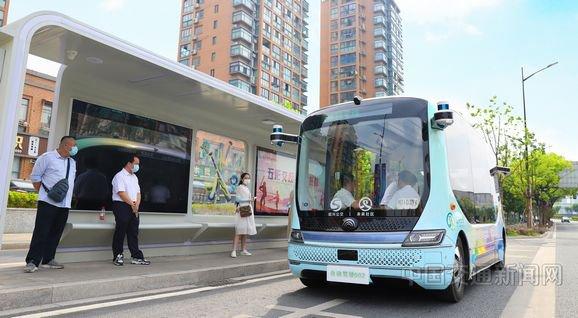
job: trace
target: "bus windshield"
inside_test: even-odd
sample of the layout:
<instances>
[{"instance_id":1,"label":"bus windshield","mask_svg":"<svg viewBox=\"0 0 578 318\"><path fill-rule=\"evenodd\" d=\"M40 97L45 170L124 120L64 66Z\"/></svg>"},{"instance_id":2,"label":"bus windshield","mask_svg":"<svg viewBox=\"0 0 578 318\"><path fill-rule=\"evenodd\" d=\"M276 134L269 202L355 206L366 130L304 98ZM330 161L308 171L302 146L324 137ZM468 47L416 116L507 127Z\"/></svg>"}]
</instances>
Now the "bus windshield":
<instances>
[{"instance_id":1,"label":"bus windshield","mask_svg":"<svg viewBox=\"0 0 578 318\"><path fill-rule=\"evenodd\" d=\"M346 109L312 115L302 125L302 140L299 153L297 206L299 217L341 217L352 216L364 218L381 217L419 217L429 193L428 183L429 169L427 159L427 103L406 104L382 103L359 107L353 105Z\"/></svg>"}]
</instances>

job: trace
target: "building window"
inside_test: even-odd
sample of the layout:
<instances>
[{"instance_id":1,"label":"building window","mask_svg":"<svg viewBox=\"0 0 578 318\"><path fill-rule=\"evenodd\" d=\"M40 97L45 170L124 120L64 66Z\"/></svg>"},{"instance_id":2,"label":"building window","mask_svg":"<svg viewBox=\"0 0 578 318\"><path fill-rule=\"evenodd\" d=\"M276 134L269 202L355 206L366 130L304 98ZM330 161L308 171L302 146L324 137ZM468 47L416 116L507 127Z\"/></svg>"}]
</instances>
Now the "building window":
<instances>
[{"instance_id":1,"label":"building window","mask_svg":"<svg viewBox=\"0 0 578 318\"><path fill-rule=\"evenodd\" d=\"M52 102L48 101L43 101L41 119L41 127L40 134L44 136L48 136L49 132L51 119L52 109Z\"/></svg>"},{"instance_id":2,"label":"building window","mask_svg":"<svg viewBox=\"0 0 578 318\"><path fill-rule=\"evenodd\" d=\"M250 49L243 45L238 44L236 45L231 46L230 52L231 56L235 56L239 55L244 57L248 59L251 59L252 53Z\"/></svg>"},{"instance_id":3,"label":"building window","mask_svg":"<svg viewBox=\"0 0 578 318\"><path fill-rule=\"evenodd\" d=\"M355 39L355 36L356 32L355 28L349 28L351 29L346 29L341 31L340 36L340 40L342 41L346 40Z\"/></svg>"},{"instance_id":4,"label":"building window","mask_svg":"<svg viewBox=\"0 0 578 318\"><path fill-rule=\"evenodd\" d=\"M356 83L355 79L346 79L340 81L340 89L343 90L348 90L355 89L356 87Z\"/></svg>"},{"instance_id":5,"label":"building window","mask_svg":"<svg viewBox=\"0 0 578 318\"><path fill-rule=\"evenodd\" d=\"M183 58L187 57L189 56L191 52L189 44L184 44L186 45L181 45L180 50L180 57Z\"/></svg>"},{"instance_id":6,"label":"building window","mask_svg":"<svg viewBox=\"0 0 578 318\"><path fill-rule=\"evenodd\" d=\"M355 91L351 91L349 92L344 92L339 95L341 95L340 102L348 102L352 100L353 100L354 94L355 96Z\"/></svg>"},{"instance_id":7,"label":"building window","mask_svg":"<svg viewBox=\"0 0 578 318\"><path fill-rule=\"evenodd\" d=\"M194 57L191 62L191 66L194 68L197 68L200 64L200 57Z\"/></svg>"},{"instance_id":8,"label":"building window","mask_svg":"<svg viewBox=\"0 0 578 318\"><path fill-rule=\"evenodd\" d=\"M330 91L332 92L336 92L338 89L338 82L336 81L331 81L330 86Z\"/></svg>"},{"instance_id":9,"label":"building window","mask_svg":"<svg viewBox=\"0 0 578 318\"><path fill-rule=\"evenodd\" d=\"M355 76L356 71L355 66L356 65L350 65L352 66L348 66L342 67L340 69L340 76L343 78L351 77Z\"/></svg>"},{"instance_id":10,"label":"building window","mask_svg":"<svg viewBox=\"0 0 578 318\"><path fill-rule=\"evenodd\" d=\"M270 83L270 75L268 73L264 72L262 72L261 77L261 86L264 87L269 87Z\"/></svg>"},{"instance_id":11,"label":"building window","mask_svg":"<svg viewBox=\"0 0 578 318\"><path fill-rule=\"evenodd\" d=\"M218 20L214 20L213 23L213 29L216 29L218 25Z\"/></svg>"},{"instance_id":12,"label":"building window","mask_svg":"<svg viewBox=\"0 0 578 318\"><path fill-rule=\"evenodd\" d=\"M261 89L261 96L267 99L269 99L269 94L270 94L269 90L262 88Z\"/></svg>"},{"instance_id":13,"label":"building window","mask_svg":"<svg viewBox=\"0 0 578 318\"><path fill-rule=\"evenodd\" d=\"M211 69L210 72L210 76L213 76L214 78L215 74L215 69Z\"/></svg>"},{"instance_id":14,"label":"building window","mask_svg":"<svg viewBox=\"0 0 578 318\"><path fill-rule=\"evenodd\" d=\"M20 163L20 157L14 156L13 161L11 175L12 175L12 179L19 179L20 177L20 168L21 170Z\"/></svg>"},{"instance_id":15,"label":"building window","mask_svg":"<svg viewBox=\"0 0 578 318\"><path fill-rule=\"evenodd\" d=\"M191 29L189 28L181 31L181 42L189 42L191 39Z\"/></svg>"},{"instance_id":16,"label":"building window","mask_svg":"<svg viewBox=\"0 0 578 318\"><path fill-rule=\"evenodd\" d=\"M235 73L239 73L245 75L249 77L252 75L252 70L249 65L239 61L230 64L229 68L229 72L232 74Z\"/></svg>"},{"instance_id":17,"label":"building window","mask_svg":"<svg viewBox=\"0 0 578 318\"><path fill-rule=\"evenodd\" d=\"M337 104L338 102L338 94L331 94L330 97L330 104Z\"/></svg>"},{"instance_id":18,"label":"building window","mask_svg":"<svg viewBox=\"0 0 578 318\"><path fill-rule=\"evenodd\" d=\"M248 83L242 80L238 79L232 79L234 80L230 80L229 83L230 84L250 93L252 93L251 85Z\"/></svg>"},{"instance_id":19,"label":"building window","mask_svg":"<svg viewBox=\"0 0 578 318\"><path fill-rule=\"evenodd\" d=\"M187 14L182 17L182 27L185 28L190 27L192 25L193 15L191 14Z\"/></svg>"},{"instance_id":20,"label":"building window","mask_svg":"<svg viewBox=\"0 0 578 318\"><path fill-rule=\"evenodd\" d=\"M211 57L211 61L215 61L216 57L216 53L214 52L212 52Z\"/></svg>"},{"instance_id":21,"label":"building window","mask_svg":"<svg viewBox=\"0 0 578 318\"><path fill-rule=\"evenodd\" d=\"M213 36L212 39L212 44L215 45L216 45L217 41L217 36Z\"/></svg>"},{"instance_id":22,"label":"building window","mask_svg":"<svg viewBox=\"0 0 578 318\"><path fill-rule=\"evenodd\" d=\"M332 68L333 67L337 66L338 62L338 58L337 56L332 56L330 59L330 63Z\"/></svg>"},{"instance_id":23,"label":"building window","mask_svg":"<svg viewBox=\"0 0 578 318\"><path fill-rule=\"evenodd\" d=\"M340 57L340 64L344 65L345 64L352 64L356 63L356 54L354 53L350 53L352 54L348 54L342 55Z\"/></svg>"},{"instance_id":24,"label":"building window","mask_svg":"<svg viewBox=\"0 0 578 318\"><path fill-rule=\"evenodd\" d=\"M201 20L204 16L204 10L198 10L197 12L196 10L195 17L197 20Z\"/></svg>"},{"instance_id":25,"label":"building window","mask_svg":"<svg viewBox=\"0 0 578 318\"><path fill-rule=\"evenodd\" d=\"M30 100L22 97L20 106L18 112L18 124L19 122L18 128L18 132L25 132L28 125L28 114L30 102Z\"/></svg>"},{"instance_id":26,"label":"building window","mask_svg":"<svg viewBox=\"0 0 578 318\"><path fill-rule=\"evenodd\" d=\"M214 13L218 13L219 11L219 5L217 4L218 5L214 5Z\"/></svg>"},{"instance_id":27,"label":"building window","mask_svg":"<svg viewBox=\"0 0 578 318\"><path fill-rule=\"evenodd\" d=\"M192 11L193 7L193 0L185 0L183 6L183 11L184 13L188 13Z\"/></svg>"}]
</instances>

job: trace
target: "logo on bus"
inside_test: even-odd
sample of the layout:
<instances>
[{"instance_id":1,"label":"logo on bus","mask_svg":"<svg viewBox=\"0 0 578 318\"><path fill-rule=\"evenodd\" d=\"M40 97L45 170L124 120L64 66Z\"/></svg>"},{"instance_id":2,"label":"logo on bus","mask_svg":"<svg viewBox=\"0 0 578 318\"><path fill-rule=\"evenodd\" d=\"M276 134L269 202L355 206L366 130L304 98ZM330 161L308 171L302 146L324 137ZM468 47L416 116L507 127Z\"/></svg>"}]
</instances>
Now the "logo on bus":
<instances>
[{"instance_id":1,"label":"logo on bus","mask_svg":"<svg viewBox=\"0 0 578 318\"><path fill-rule=\"evenodd\" d=\"M370 198L368 197L362 197L359 202L359 206L362 211L366 212L370 210L372 206L372 202Z\"/></svg>"},{"instance_id":2,"label":"logo on bus","mask_svg":"<svg viewBox=\"0 0 578 318\"><path fill-rule=\"evenodd\" d=\"M343 208L343 204L341 200L338 198L334 198L330 203L330 207L332 211L336 212L341 210Z\"/></svg>"}]
</instances>

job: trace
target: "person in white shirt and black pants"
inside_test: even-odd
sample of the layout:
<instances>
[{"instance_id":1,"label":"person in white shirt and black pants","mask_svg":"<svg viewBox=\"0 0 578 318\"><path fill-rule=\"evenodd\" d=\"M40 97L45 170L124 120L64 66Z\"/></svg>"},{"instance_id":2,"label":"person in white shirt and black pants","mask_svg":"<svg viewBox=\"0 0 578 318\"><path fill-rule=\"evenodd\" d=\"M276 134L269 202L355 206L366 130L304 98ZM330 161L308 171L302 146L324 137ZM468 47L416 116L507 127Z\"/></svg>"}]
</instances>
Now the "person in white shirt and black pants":
<instances>
[{"instance_id":1,"label":"person in white shirt and black pants","mask_svg":"<svg viewBox=\"0 0 578 318\"><path fill-rule=\"evenodd\" d=\"M69 157L76 155L78 150L75 139L69 135L61 138L59 146L56 150L45 153L37 158L30 177L35 189L39 192L38 203L34 230L26 260L25 272L30 273L36 272L39 268L60 269L64 267L54 260L55 253L67 221L72 198L76 169L75 160Z\"/></svg>"},{"instance_id":2,"label":"person in white shirt and black pants","mask_svg":"<svg viewBox=\"0 0 578 318\"><path fill-rule=\"evenodd\" d=\"M114 234L112 247L113 251L113 261L114 265L120 266L124 265L123 246L126 235L128 245L132 258L131 263L138 265L150 265L149 261L145 259L143 254L138 245L139 217L139 208L141 201L141 192L137 176L134 174L139 171L140 165L140 159L135 155L130 155L124 163L124 168L115 175L112 181L113 188L112 193L113 204L112 208L115 218L116 225Z\"/></svg>"}]
</instances>

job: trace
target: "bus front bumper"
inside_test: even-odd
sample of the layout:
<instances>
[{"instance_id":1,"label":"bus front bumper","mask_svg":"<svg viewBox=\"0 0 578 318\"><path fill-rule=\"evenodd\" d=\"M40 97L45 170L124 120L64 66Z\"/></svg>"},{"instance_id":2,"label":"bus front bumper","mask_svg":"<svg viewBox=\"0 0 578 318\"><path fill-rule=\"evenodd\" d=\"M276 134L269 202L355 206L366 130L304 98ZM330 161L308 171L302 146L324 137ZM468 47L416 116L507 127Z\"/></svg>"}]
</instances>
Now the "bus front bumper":
<instances>
[{"instance_id":1,"label":"bus front bumper","mask_svg":"<svg viewBox=\"0 0 578 318\"><path fill-rule=\"evenodd\" d=\"M351 266L368 268L369 274L369 282L374 283L381 278L400 279L412 282L426 289L433 289L437 290L444 289L451 283L452 277L453 262L455 249L451 246L441 246L422 248L390 247L386 248L362 248L318 246L310 244L289 243L288 254L290 269L295 277L306 278L313 273L317 277L322 277L326 275L328 265ZM338 260L338 250L357 250L357 260Z\"/></svg>"}]
</instances>

